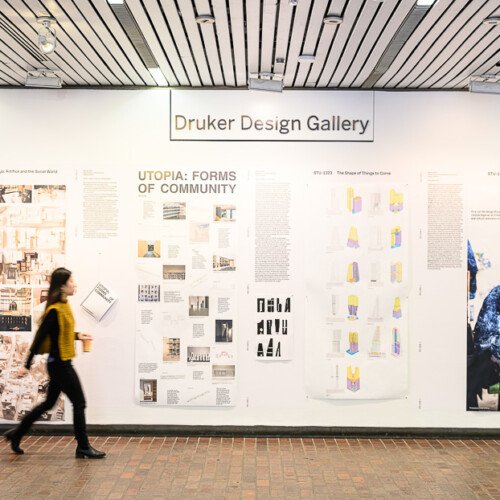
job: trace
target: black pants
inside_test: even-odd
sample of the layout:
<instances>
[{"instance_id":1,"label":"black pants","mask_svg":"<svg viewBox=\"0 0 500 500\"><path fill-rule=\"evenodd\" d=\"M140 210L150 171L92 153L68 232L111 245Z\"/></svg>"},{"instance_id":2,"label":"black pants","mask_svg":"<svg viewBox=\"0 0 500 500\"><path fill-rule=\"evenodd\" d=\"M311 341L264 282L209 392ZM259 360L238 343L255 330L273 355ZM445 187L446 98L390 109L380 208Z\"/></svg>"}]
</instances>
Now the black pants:
<instances>
[{"instance_id":1,"label":"black pants","mask_svg":"<svg viewBox=\"0 0 500 500\"><path fill-rule=\"evenodd\" d=\"M26 434L32 424L36 420L45 412L51 409L56 403L61 392L65 393L73 404L74 434L79 446L86 449L89 445L86 429L85 412L86 403L82 388L77 374L69 360L64 362L51 362L47 363L48 372L50 379L47 396L46 400L42 403L34 408L31 412L24 417L16 429L16 433L21 437Z\"/></svg>"}]
</instances>

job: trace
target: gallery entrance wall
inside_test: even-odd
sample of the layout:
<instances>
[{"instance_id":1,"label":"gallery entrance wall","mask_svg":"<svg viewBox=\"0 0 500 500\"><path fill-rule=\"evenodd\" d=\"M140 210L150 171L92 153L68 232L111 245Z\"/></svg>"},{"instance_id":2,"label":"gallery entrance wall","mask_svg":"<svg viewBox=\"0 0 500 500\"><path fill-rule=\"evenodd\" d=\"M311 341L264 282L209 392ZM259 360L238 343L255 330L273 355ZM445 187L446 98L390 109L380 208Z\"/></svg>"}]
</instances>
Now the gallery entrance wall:
<instances>
[{"instance_id":1,"label":"gallery entrance wall","mask_svg":"<svg viewBox=\"0 0 500 500\"><path fill-rule=\"evenodd\" d=\"M499 426L490 410L498 410L495 333L488 325L500 315L489 309L500 281L498 243L500 218L500 165L496 152L500 101L494 96L461 93L321 92L286 92L280 95L238 91L157 91L46 90L0 90L2 148L0 152L0 233L2 240L0 299L0 382L3 421L18 420L45 396L47 384L43 358L37 358L28 378L19 381L14 372L25 355L43 309L50 271L61 264L73 270L78 289L72 300L78 330L95 336L91 353L79 352L74 362L85 384L89 423L152 425L236 425L490 428ZM56 424L70 420L70 406L61 399L44 420Z\"/></svg>"}]
</instances>

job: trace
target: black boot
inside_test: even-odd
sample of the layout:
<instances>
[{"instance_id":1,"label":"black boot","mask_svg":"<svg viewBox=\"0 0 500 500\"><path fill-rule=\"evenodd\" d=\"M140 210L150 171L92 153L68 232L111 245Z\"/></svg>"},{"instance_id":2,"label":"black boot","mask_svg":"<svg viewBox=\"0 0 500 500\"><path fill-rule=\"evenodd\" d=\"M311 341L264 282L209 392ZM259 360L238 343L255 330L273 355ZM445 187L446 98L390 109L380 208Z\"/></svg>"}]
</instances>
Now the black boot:
<instances>
[{"instance_id":1,"label":"black boot","mask_svg":"<svg viewBox=\"0 0 500 500\"><path fill-rule=\"evenodd\" d=\"M24 454L24 450L19 447L19 446L21 439L17 434L15 428L7 431L3 434L6 440L10 441L12 451L17 454Z\"/></svg>"},{"instance_id":2,"label":"black boot","mask_svg":"<svg viewBox=\"0 0 500 500\"><path fill-rule=\"evenodd\" d=\"M88 448L83 448L79 446L77 447L75 455L75 458L80 458L99 459L103 458L106 456L106 452L99 451L94 448L90 445L88 445Z\"/></svg>"}]
</instances>

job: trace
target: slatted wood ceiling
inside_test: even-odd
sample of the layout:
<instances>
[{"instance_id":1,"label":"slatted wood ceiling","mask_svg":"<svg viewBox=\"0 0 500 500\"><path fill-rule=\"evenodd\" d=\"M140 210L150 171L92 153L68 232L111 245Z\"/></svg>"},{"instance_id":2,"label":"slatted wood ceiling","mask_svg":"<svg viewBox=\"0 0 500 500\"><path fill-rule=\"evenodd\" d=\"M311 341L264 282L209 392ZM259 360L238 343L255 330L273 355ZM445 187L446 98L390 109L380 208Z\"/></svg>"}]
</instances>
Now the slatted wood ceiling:
<instances>
[{"instance_id":1,"label":"slatted wood ceiling","mask_svg":"<svg viewBox=\"0 0 500 500\"><path fill-rule=\"evenodd\" d=\"M170 87L246 87L248 76L264 72L282 75L285 88L362 88L414 6L416 0L299 0L295 7L287 0L126 0L127 6ZM66 86L120 87L157 85L112 9L106 0L0 0L0 86L23 86L27 71L42 68L57 69ZM465 89L471 75L496 74L500 78L500 27L482 24L485 17L500 16L500 0L440 0L430 8L403 45L386 71L371 88L402 89ZM39 27L35 18L48 15L57 19L57 49L52 55L42 56L36 45ZM326 15L342 16L344 20L339 26L322 23ZM213 24L196 24L197 15L212 15L217 21ZM314 63L299 62L300 54L315 55Z\"/></svg>"}]
</instances>

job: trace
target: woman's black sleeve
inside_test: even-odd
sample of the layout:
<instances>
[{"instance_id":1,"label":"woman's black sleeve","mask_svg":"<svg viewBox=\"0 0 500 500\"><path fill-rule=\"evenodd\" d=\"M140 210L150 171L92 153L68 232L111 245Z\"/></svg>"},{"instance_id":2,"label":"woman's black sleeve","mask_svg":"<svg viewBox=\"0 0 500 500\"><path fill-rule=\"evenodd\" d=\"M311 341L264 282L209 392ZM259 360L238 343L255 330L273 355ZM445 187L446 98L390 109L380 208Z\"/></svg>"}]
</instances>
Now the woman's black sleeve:
<instances>
[{"instance_id":1,"label":"woman's black sleeve","mask_svg":"<svg viewBox=\"0 0 500 500\"><path fill-rule=\"evenodd\" d=\"M34 356L38 351L42 343L48 335L50 336L51 331L59 330L57 311L53 308L47 315L40 326L36 334L30 350L30 352L25 364L25 366L29 371L32 360Z\"/></svg>"}]
</instances>

